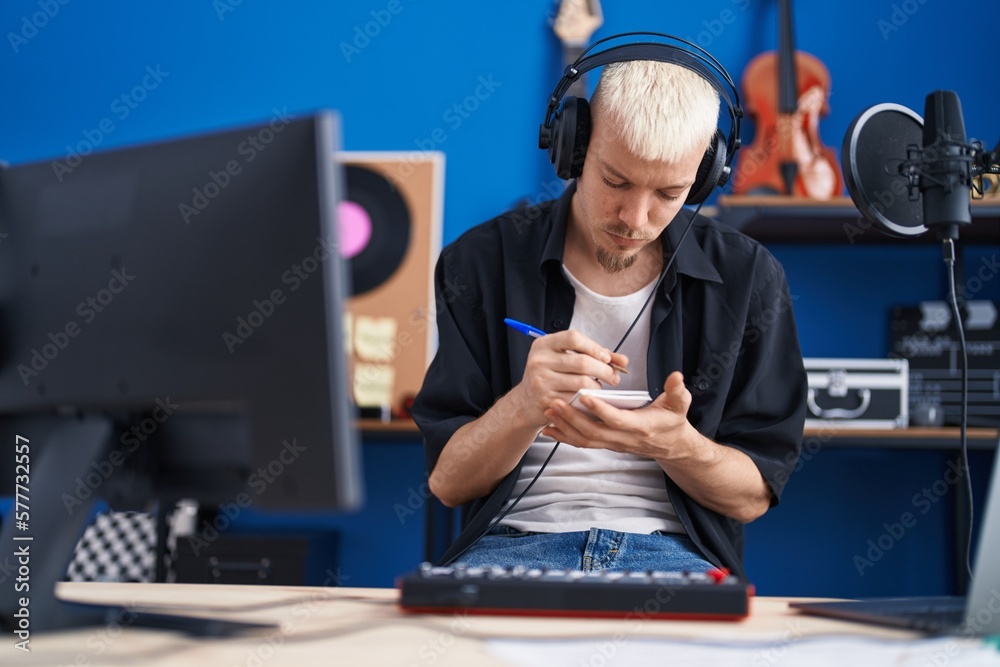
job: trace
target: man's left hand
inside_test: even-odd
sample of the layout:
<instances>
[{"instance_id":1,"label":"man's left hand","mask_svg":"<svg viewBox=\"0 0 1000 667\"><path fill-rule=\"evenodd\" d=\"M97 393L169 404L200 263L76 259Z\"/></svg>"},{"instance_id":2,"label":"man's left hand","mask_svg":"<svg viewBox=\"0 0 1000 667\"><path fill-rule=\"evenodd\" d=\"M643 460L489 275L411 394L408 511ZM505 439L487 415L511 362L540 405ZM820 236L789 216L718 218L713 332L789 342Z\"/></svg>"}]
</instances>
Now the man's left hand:
<instances>
[{"instance_id":1,"label":"man's left hand","mask_svg":"<svg viewBox=\"0 0 1000 667\"><path fill-rule=\"evenodd\" d=\"M581 397L581 403L597 417L597 421L562 401L557 401L544 413L551 423L541 431L543 435L577 447L605 449L663 461L690 456L690 443L698 440L691 437L696 432L686 417L692 398L683 381L682 373L675 371L665 381L664 390L653 402L643 408L628 410L616 408L598 398L587 396Z\"/></svg>"}]
</instances>

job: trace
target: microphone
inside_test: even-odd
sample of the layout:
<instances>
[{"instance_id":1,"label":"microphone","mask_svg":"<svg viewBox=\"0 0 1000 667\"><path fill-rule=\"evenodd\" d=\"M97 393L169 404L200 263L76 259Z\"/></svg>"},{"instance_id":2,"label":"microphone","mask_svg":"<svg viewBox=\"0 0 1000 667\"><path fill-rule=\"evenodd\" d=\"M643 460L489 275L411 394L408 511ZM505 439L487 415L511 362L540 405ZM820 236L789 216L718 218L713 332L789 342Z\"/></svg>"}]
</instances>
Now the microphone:
<instances>
[{"instance_id":1,"label":"microphone","mask_svg":"<svg viewBox=\"0 0 1000 667\"><path fill-rule=\"evenodd\" d=\"M924 224L929 228L938 228L948 238L957 238L957 228L971 224L970 190L972 186L972 150L967 141L961 104L955 91L937 90L928 95L925 102L925 120L923 130L923 149L918 161L919 187L923 200Z\"/></svg>"},{"instance_id":2,"label":"microphone","mask_svg":"<svg viewBox=\"0 0 1000 667\"><path fill-rule=\"evenodd\" d=\"M974 188L979 193L982 186L974 180L983 174L1000 172L996 162L1000 146L992 151L983 151L981 142L967 140L960 99L954 91L939 90L927 95L925 102L926 122L913 111L897 104L883 103L864 109L852 122L844 138L842 153L842 166L848 191L863 218L887 234L902 237L917 236L933 228L941 239L957 239L959 230L972 222L970 195Z\"/></svg>"}]
</instances>

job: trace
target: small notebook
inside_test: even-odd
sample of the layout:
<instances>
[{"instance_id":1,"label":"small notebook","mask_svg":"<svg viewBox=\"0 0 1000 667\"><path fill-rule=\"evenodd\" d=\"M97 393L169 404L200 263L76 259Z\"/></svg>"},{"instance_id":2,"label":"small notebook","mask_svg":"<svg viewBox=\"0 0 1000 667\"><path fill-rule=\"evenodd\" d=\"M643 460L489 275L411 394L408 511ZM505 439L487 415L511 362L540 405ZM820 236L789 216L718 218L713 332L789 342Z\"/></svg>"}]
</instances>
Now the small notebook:
<instances>
[{"instance_id":1,"label":"small notebook","mask_svg":"<svg viewBox=\"0 0 1000 667\"><path fill-rule=\"evenodd\" d=\"M633 409L645 406L652 401L648 391L642 390L587 389L580 389L570 402L571 406L592 417L595 417L589 410L580 403L579 399L583 396L593 396L605 401L614 407L622 409Z\"/></svg>"}]
</instances>

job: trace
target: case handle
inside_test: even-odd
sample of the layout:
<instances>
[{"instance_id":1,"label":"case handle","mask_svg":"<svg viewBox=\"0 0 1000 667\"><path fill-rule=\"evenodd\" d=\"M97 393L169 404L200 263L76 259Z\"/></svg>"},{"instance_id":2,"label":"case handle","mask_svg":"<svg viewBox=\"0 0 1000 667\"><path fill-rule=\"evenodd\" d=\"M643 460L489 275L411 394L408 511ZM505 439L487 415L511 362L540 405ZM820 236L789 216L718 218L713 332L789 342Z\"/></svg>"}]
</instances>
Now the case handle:
<instances>
[{"instance_id":1,"label":"case handle","mask_svg":"<svg viewBox=\"0 0 1000 667\"><path fill-rule=\"evenodd\" d=\"M851 419L859 417L865 413L869 406L871 401L871 393L869 389L859 389L857 394L861 397L861 402L860 406L854 409L846 409L840 408L824 409L820 407L816 401L816 393L814 388L809 388L807 396L807 403L812 414L821 419Z\"/></svg>"}]
</instances>

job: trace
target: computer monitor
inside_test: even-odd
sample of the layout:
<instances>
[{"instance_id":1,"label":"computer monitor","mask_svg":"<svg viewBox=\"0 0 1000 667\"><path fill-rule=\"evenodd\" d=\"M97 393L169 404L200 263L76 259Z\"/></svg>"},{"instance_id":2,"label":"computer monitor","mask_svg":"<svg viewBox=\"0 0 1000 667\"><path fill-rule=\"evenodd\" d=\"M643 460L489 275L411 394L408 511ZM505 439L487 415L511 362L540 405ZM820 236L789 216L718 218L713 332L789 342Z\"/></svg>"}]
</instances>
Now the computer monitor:
<instances>
[{"instance_id":1,"label":"computer monitor","mask_svg":"<svg viewBox=\"0 0 1000 667\"><path fill-rule=\"evenodd\" d=\"M342 314L349 289L337 239L336 210L342 184L334 156L339 130L335 115L326 112L295 118L276 112L269 120L252 126L63 159L0 168L0 432L6 451L0 488L17 497L3 524L0 563L18 563L20 549L30 548L32 627L41 630L53 614L36 604L62 576L95 498L127 508L148 500L190 498L241 510L251 508L350 510L362 503L360 457L348 385ZM23 594L8 582L0 590L0 617L17 627Z\"/></svg>"}]
</instances>

